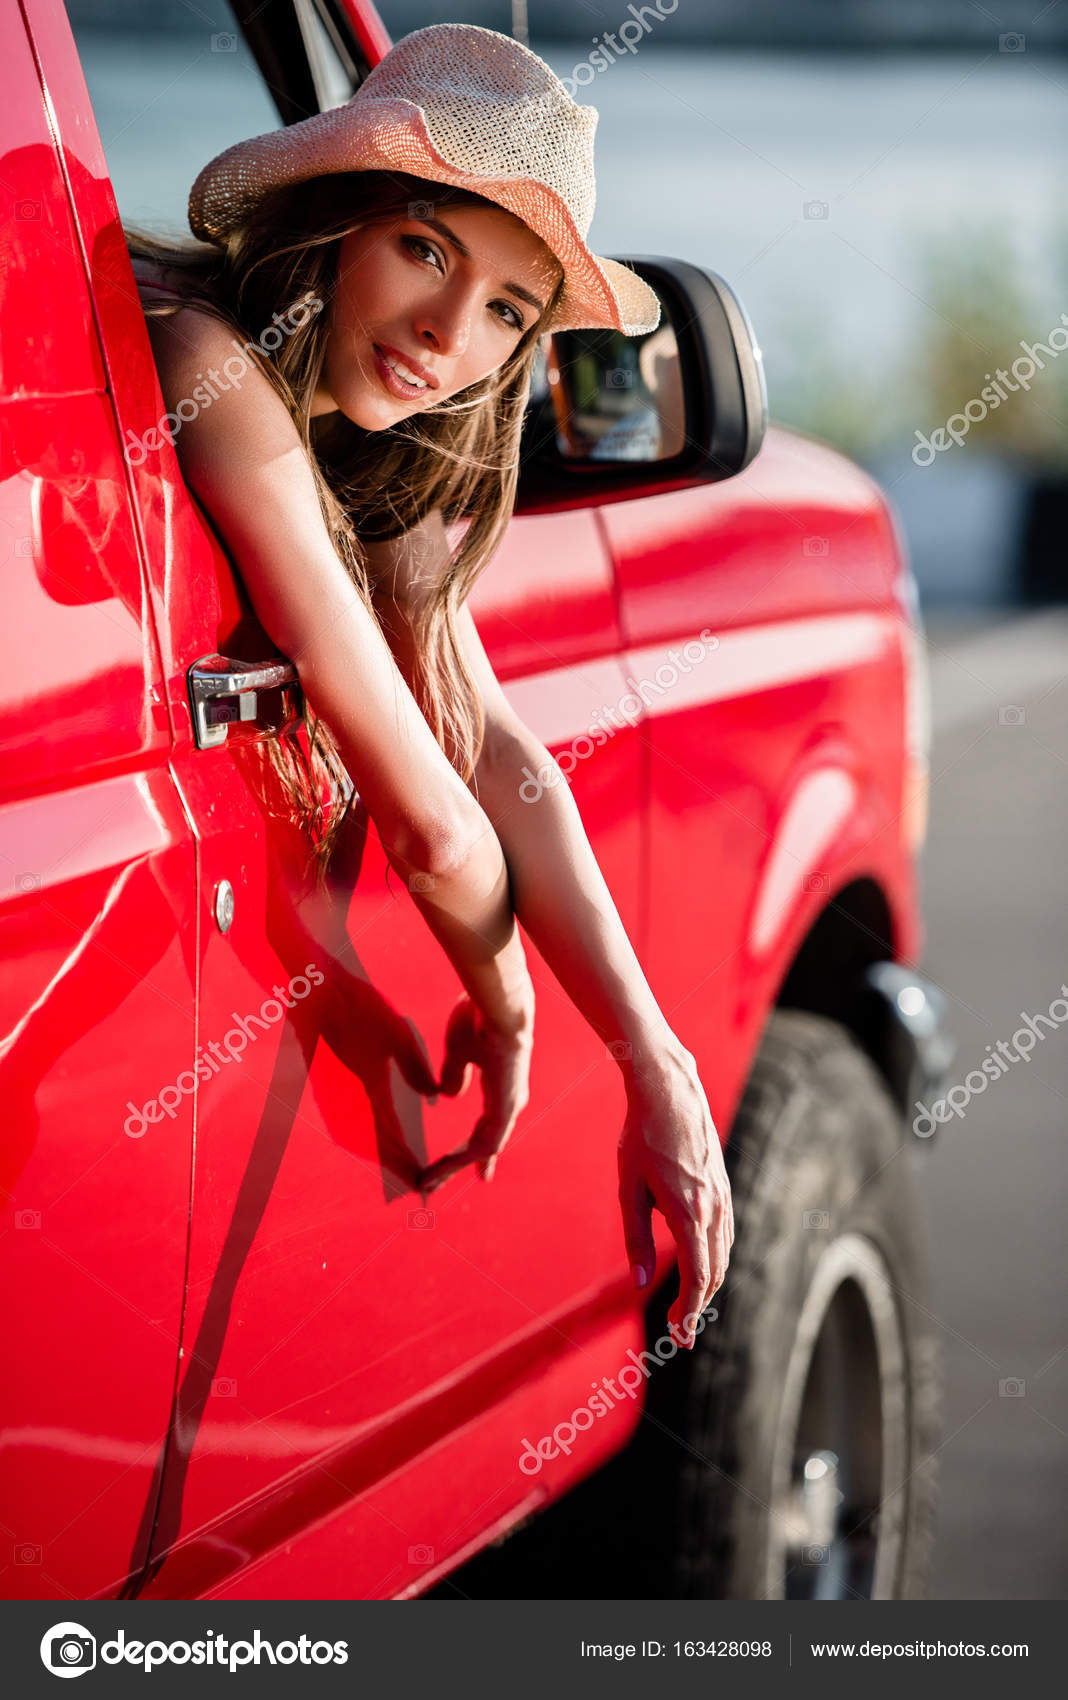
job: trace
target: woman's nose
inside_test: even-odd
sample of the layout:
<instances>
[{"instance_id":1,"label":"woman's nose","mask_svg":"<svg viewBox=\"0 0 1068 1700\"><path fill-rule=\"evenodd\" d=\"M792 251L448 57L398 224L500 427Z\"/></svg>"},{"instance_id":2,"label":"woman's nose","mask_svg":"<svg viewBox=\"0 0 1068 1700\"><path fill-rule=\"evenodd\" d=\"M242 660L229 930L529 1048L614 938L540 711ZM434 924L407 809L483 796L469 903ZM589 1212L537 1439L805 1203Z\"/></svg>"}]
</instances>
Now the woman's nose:
<instances>
[{"instance_id":1,"label":"woman's nose","mask_svg":"<svg viewBox=\"0 0 1068 1700\"><path fill-rule=\"evenodd\" d=\"M456 358L466 351L469 339L473 307L469 300L457 298L452 304L440 299L417 320L417 332L420 345L433 347L440 355Z\"/></svg>"}]
</instances>

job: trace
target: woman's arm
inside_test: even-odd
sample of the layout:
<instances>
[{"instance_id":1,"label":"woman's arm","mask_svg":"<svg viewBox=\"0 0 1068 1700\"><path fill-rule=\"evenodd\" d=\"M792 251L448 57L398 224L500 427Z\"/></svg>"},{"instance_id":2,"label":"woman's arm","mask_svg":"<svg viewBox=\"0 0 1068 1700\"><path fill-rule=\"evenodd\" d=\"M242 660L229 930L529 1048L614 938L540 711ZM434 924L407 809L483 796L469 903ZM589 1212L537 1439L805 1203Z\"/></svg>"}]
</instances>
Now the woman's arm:
<instances>
[{"instance_id":1,"label":"woman's arm","mask_svg":"<svg viewBox=\"0 0 1068 1700\"><path fill-rule=\"evenodd\" d=\"M264 375L249 362L243 376L180 427L174 440L184 478L201 500L235 559L257 616L270 638L294 663L309 701L326 722L393 864L504 1052L517 1051L519 1068L529 1046L534 1001L522 945L511 910L504 857L491 825L442 751L399 671L379 628L344 569L324 522L308 459L289 411ZM167 407L193 395L201 370L226 367L240 347L226 326L208 315L185 307L172 318L147 321Z\"/></svg>"},{"instance_id":2,"label":"woman's arm","mask_svg":"<svg viewBox=\"0 0 1068 1700\"><path fill-rule=\"evenodd\" d=\"M682 1049L655 1001L588 838L570 786L547 748L514 713L493 673L467 606L457 616L466 658L479 682L488 731L474 777L479 801L504 850L515 914L572 1002L609 1049L628 1083L662 1060L666 1051ZM547 770L554 778L530 800L529 775Z\"/></svg>"},{"instance_id":3,"label":"woman's arm","mask_svg":"<svg viewBox=\"0 0 1068 1700\"><path fill-rule=\"evenodd\" d=\"M521 789L528 774L553 761L548 751L510 708L482 645L466 604L457 619L465 656L481 691L487 734L475 776L480 802L505 853L515 914L565 991L619 1061L627 1098L627 1117L620 1143L620 1198L628 1256L648 1277L656 1261L650 1216L653 1203L664 1213L679 1246L681 1284L672 1322L703 1309L723 1281L735 1230L720 1143L692 1058L671 1030L646 981L585 832L578 808L563 775L534 801L524 801ZM401 544L384 547L377 560L383 573L380 615L399 665L406 673L412 664L413 638L408 612L416 593L404 576ZM471 1157L462 1150L429 1167L425 1175L432 1186Z\"/></svg>"}]
</instances>

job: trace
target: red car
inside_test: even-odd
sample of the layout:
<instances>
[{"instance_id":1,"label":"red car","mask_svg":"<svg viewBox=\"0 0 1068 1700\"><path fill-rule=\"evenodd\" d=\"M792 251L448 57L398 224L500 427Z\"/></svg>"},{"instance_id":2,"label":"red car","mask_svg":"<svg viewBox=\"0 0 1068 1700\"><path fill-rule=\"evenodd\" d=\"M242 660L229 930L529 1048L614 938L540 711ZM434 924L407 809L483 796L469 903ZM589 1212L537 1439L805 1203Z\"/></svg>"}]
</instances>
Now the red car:
<instances>
[{"instance_id":1,"label":"red car","mask_svg":"<svg viewBox=\"0 0 1068 1700\"><path fill-rule=\"evenodd\" d=\"M24 0L0 13L3 269L0 327L0 539L4 578L0 744L0 1063L4 1381L0 1571L8 1598L401 1598L415 1596L606 1464L647 1474L626 1515L638 1540L652 1499L665 1510L658 1564L667 1596L904 1597L921 1593L932 1524L936 1378L911 1169L928 1131L912 1113L948 1063L937 992L914 969L922 947L915 860L924 833L927 737L923 648L914 587L888 500L860 469L826 446L767 423L760 355L745 314L725 282L693 263L628 256L665 303L656 343L581 331L552 339L530 409L516 518L471 600L480 633L511 702L568 774L592 845L659 1003L697 1061L731 1172L738 1232L730 1269L692 1354L656 1348L672 1283L674 1242L657 1216L658 1271L647 1295L628 1278L614 1156L624 1105L613 1061L525 939L539 997L530 1098L491 1188L463 1173L425 1203L397 1184L398 1154L426 1162L464 1139L477 1114L468 1099L428 1106L405 1077L415 1050L436 1059L457 981L364 817L332 893L318 896L264 750L297 701L297 674L258 628L232 562L181 477L111 181L68 17L58 0ZM367 0L321 0L321 38L272 36L274 8L233 8L284 122L327 102L322 43L352 87L390 44ZM642 1437L667 1429L651 1480Z\"/></svg>"}]
</instances>

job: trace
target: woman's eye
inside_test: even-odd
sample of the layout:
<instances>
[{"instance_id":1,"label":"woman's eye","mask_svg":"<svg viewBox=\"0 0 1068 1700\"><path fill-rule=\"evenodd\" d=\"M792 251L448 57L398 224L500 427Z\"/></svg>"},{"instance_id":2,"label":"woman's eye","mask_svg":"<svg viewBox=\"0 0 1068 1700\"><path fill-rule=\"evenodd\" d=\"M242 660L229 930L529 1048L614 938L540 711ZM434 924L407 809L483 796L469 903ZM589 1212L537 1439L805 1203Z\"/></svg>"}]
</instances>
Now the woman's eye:
<instances>
[{"instance_id":1,"label":"woman's eye","mask_svg":"<svg viewBox=\"0 0 1068 1700\"><path fill-rule=\"evenodd\" d=\"M406 236L402 239L409 248L421 249L424 253L435 254L437 252L433 245L422 239L414 236Z\"/></svg>"},{"instance_id":2,"label":"woman's eye","mask_svg":"<svg viewBox=\"0 0 1068 1700\"><path fill-rule=\"evenodd\" d=\"M498 302L493 305L498 309L503 308L507 318L498 311L498 316L510 327L522 331L523 327L523 319L516 309L506 302ZM420 250L425 254L436 256L437 250L432 244L416 236L407 235L401 239L411 251Z\"/></svg>"}]
</instances>

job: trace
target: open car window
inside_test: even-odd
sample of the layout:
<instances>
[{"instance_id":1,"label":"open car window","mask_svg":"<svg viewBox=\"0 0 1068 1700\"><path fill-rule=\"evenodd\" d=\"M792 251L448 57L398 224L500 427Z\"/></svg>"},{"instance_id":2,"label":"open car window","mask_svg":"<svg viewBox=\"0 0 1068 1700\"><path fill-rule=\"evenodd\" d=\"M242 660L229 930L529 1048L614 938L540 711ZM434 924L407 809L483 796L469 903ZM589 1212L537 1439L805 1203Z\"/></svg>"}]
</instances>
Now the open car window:
<instances>
[{"instance_id":1,"label":"open car window","mask_svg":"<svg viewBox=\"0 0 1068 1700\"><path fill-rule=\"evenodd\" d=\"M187 206L189 191L198 172L209 159L236 141L279 127L279 116L259 68L240 31L228 0L197 0L193 7L176 0L97 0L65 0L122 219L188 237Z\"/></svg>"},{"instance_id":2,"label":"open car window","mask_svg":"<svg viewBox=\"0 0 1068 1700\"><path fill-rule=\"evenodd\" d=\"M289 0L284 6L256 0L154 0L148 8L142 0L65 0L123 220L187 234L187 194L201 166L231 144L344 103L367 72L369 60L338 0Z\"/></svg>"}]
</instances>

